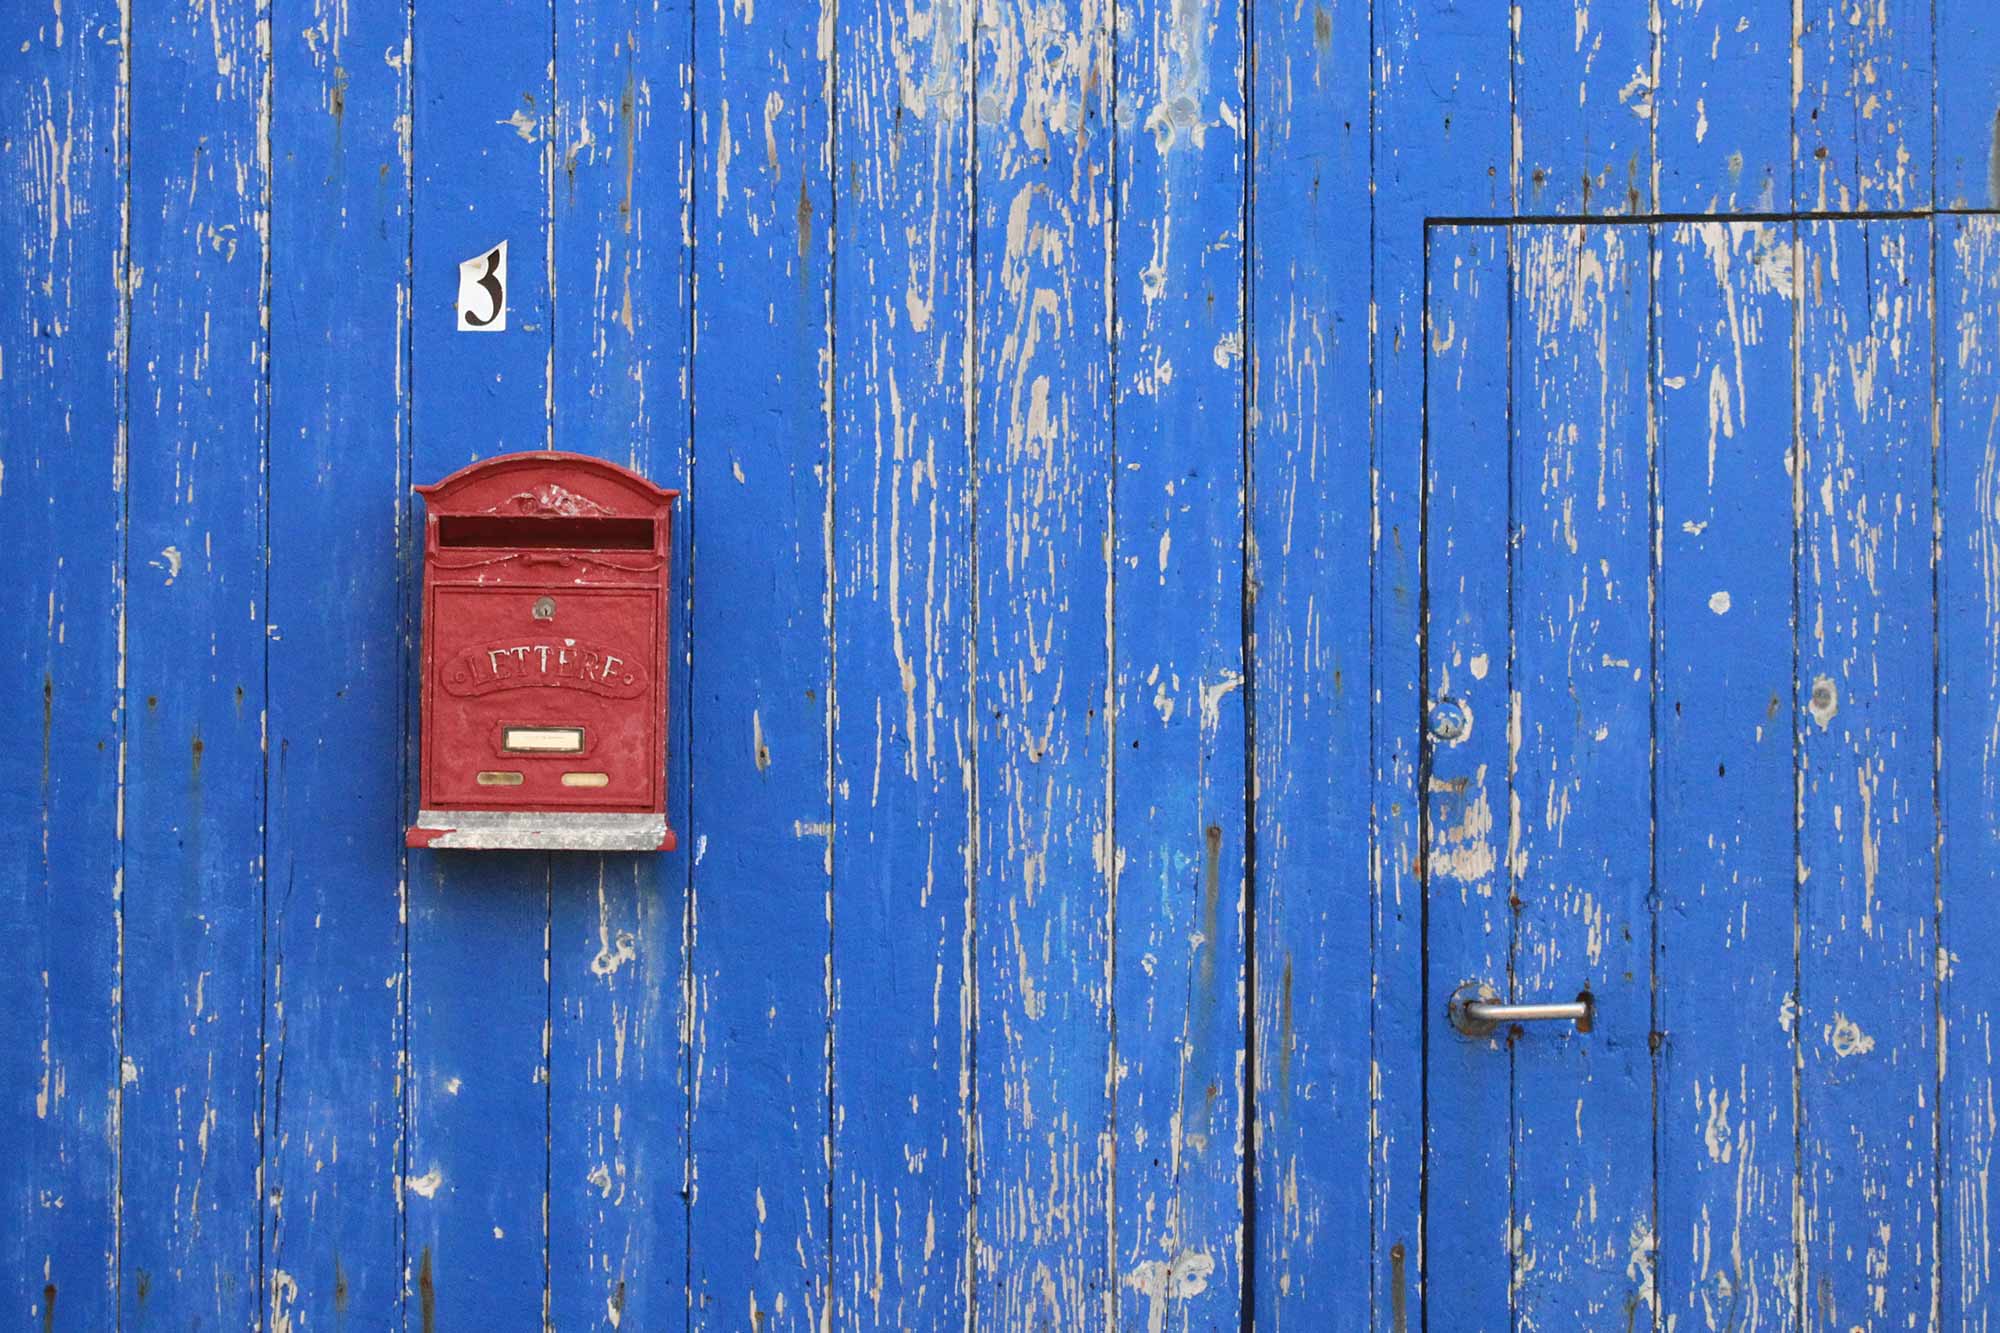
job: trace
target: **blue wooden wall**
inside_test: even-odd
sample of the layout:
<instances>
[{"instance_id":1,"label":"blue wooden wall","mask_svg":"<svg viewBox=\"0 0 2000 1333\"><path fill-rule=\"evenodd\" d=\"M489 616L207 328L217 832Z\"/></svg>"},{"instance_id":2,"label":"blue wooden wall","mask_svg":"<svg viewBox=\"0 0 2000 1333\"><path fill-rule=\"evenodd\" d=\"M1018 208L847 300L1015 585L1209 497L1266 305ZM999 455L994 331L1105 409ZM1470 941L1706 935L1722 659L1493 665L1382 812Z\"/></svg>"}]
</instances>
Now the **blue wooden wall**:
<instances>
[{"instance_id":1,"label":"blue wooden wall","mask_svg":"<svg viewBox=\"0 0 2000 1333\"><path fill-rule=\"evenodd\" d=\"M67 1329L2000 1328L1993 1207L2000 915L2000 22L1988 0L1020 0L20 1L0 12L0 555L0 690L16 745L0 795L0 1323ZM420 511L408 489L493 452L552 447L605 455L682 490L670 766L679 852L662 856L413 852ZM1444 1002L1467 979L1525 999L1590 991L1596 1029L1458 1037ZM509 243L508 330L455 330L458 262Z\"/></svg>"}]
</instances>

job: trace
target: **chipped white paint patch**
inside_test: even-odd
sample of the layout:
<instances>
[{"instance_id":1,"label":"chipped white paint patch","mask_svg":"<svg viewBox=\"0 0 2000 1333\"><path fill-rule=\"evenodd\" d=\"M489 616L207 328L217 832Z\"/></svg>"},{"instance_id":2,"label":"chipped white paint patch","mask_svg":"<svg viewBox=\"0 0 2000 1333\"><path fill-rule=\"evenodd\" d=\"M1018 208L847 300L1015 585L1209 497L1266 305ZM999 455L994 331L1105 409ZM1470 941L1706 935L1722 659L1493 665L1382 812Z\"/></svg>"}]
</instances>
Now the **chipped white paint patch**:
<instances>
[{"instance_id":1,"label":"chipped white paint patch","mask_svg":"<svg viewBox=\"0 0 2000 1333\"><path fill-rule=\"evenodd\" d=\"M426 1199L434 1198L442 1183L442 1169L435 1165L421 1176L406 1177L406 1185L409 1190Z\"/></svg>"},{"instance_id":2,"label":"chipped white paint patch","mask_svg":"<svg viewBox=\"0 0 2000 1333\"><path fill-rule=\"evenodd\" d=\"M1719 590L1710 596L1708 600L1708 606L1711 611L1718 616L1726 614L1730 611L1732 604L1731 596L1727 590Z\"/></svg>"},{"instance_id":3,"label":"chipped white paint patch","mask_svg":"<svg viewBox=\"0 0 2000 1333\"><path fill-rule=\"evenodd\" d=\"M1148 1333L1162 1333L1166 1326L1168 1301L1187 1300L1204 1292L1215 1266L1212 1256L1202 1251L1183 1251L1170 1260L1152 1260L1141 1263L1125 1276L1125 1286L1147 1297L1149 1304Z\"/></svg>"},{"instance_id":4,"label":"chipped white paint patch","mask_svg":"<svg viewBox=\"0 0 2000 1333\"><path fill-rule=\"evenodd\" d=\"M1836 1011L1832 1024L1825 1030L1825 1035L1836 1056L1843 1059L1855 1055L1866 1054L1874 1049L1875 1041L1854 1021Z\"/></svg>"}]
</instances>

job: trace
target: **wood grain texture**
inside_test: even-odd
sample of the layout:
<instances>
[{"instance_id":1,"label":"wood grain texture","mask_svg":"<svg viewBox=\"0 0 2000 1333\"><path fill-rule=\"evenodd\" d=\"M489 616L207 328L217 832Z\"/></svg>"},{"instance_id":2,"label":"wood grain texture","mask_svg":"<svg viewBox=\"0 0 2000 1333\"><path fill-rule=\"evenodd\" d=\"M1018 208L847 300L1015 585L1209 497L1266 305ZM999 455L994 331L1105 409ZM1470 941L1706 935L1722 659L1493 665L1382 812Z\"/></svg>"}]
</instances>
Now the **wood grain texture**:
<instances>
[{"instance_id":1,"label":"wood grain texture","mask_svg":"<svg viewBox=\"0 0 2000 1333\"><path fill-rule=\"evenodd\" d=\"M1662 0L1657 6L1659 76L1654 98L1657 206L1662 212L1770 212L1792 206L1792 0L1746 0L1725 6L1702 0Z\"/></svg>"},{"instance_id":2,"label":"wood grain texture","mask_svg":"<svg viewBox=\"0 0 2000 1333\"><path fill-rule=\"evenodd\" d=\"M1426 957L1433 1009L1426 1049L1426 1084L1439 1090L1441 1106L1425 1122L1425 1211L1432 1231L1457 1254L1426 1274L1425 1303L1475 1327L1508 1326L1518 1240L1512 1210L1513 1059L1507 1032L1462 1038L1447 1025L1446 1005L1459 998L1509 999L1513 937L1512 693L1510 407L1513 241L1505 227L1439 228L1431 237L1427 338L1423 539L1424 652L1429 739L1425 749L1422 859Z\"/></svg>"},{"instance_id":3,"label":"wood grain texture","mask_svg":"<svg viewBox=\"0 0 2000 1333\"><path fill-rule=\"evenodd\" d=\"M971 384L972 125L970 0L841 5L838 23L835 292L834 595L835 664L832 1099L834 1324L842 1328L945 1328L971 1320L972 1203L973 883L975 524Z\"/></svg>"},{"instance_id":4,"label":"wood grain texture","mask_svg":"<svg viewBox=\"0 0 2000 1333\"><path fill-rule=\"evenodd\" d=\"M1424 892L1419 876L1422 802L1418 761L1427 700L1420 653L1425 336L1425 219L1442 215L1503 215L1513 208L1510 125L1492 107L1510 103L1512 50L1508 16L1501 6L1431 4L1428 0L1378 0L1373 11L1374 43L1372 282L1371 644L1373 877L1372 1108L1376 1163L1371 1319L1394 1328L1424 1327L1430 1250L1423 1237L1425 1034L1442 1022L1453 981L1425 973Z\"/></svg>"},{"instance_id":5,"label":"wood grain texture","mask_svg":"<svg viewBox=\"0 0 2000 1333\"><path fill-rule=\"evenodd\" d=\"M1931 13L1931 49L1936 173L1931 198L1939 208L2000 208L2000 59L2000 25L1994 22L1991 7L1976 0L1936 0Z\"/></svg>"},{"instance_id":6,"label":"wood grain texture","mask_svg":"<svg viewBox=\"0 0 2000 1333\"><path fill-rule=\"evenodd\" d=\"M1 132L0 252L14 275L0 314L0 546L9 562L0 611L12 631L0 659L0 694L29 745L0 787L0 821L10 852L0 864L0 927L14 954L0 979L0 1087L0 1302L17 1317L77 1327L111 1327L116 1322L121 848L117 821L122 752L125 576L126 99L129 85L119 11L96 3L61 12L10 10L0 21L0 45L13 54L0 78Z\"/></svg>"},{"instance_id":7,"label":"wood grain texture","mask_svg":"<svg viewBox=\"0 0 2000 1333\"><path fill-rule=\"evenodd\" d=\"M1933 8L1928 0L1799 0L1794 7L1793 71L1794 206L1803 210L1916 209L1931 203L1934 147L1934 55Z\"/></svg>"},{"instance_id":8,"label":"wood grain texture","mask_svg":"<svg viewBox=\"0 0 2000 1333\"><path fill-rule=\"evenodd\" d=\"M552 857L550 911L549 1319L558 1328L645 1328L676 1325L686 1318L688 1072L685 1041L687 862L678 856L626 855ZM692 6L636 3L556 5L552 185L552 440L558 449L609 458L666 487L685 488L689 466L689 391L691 146ZM686 602L678 599L668 612L669 684L669 825L688 830L689 655ZM675 514L674 571L687 567L686 510Z\"/></svg>"},{"instance_id":9,"label":"wood grain texture","mask_svg":"<svg viewBox=\"0 0 2000 1333\"><path fill-rule=\"evenodd\" d=\"M1529 230L1517 245L1512 379L1514 536L1509 760L1513 794L1507 853L1517 908L1509 976L1515 1001L1591 997L1589 1033L1543 1022L1514 1042L1516 1318L1531 1326L1591 1327L1654 1318L1651 1011L1652 739L1651 420L1648 404L1651 262L1647 229L1553 226Z\"/></svg>"},{"instance_id":10,"label":"wood grain texture","mask_svg":"<svg viewBox=\"0 0 2000 1333\"><path fill-rule=\"evenodd\" d=\"M550 962L550 857L540 853L478 853L420 850L410 852L404 1202L407 1212L406 1317L439 1329L537 1326L548 1310ZM412 480L432 483L481 456L546 446L550 430L551 301L548 267L552 35L546 6L519 1L483 16L419 7L413 17ZM486 253L502 239L510 242L506 331L456 333L457 265ZM424 506L410 496L410 589L419 588ZM415 748L405 752L406 819L416 816ZM420 650L418 591L406 600L409 642ZM415 671L409 676L411 717L415 716Z\"/></svg>"},{"instance_id":11,"label":"wood grain texture","mask_svg":"<svg viewBox=\"0 0 2000 1333\"><path fill-rule=\"evenodd\" d=\"M1370 117L1368 5L1349 3L1257 9L1251 16L1248 368L1249 536L1253 754L1253 1144L1249 1296L1260 1324L1276 1329L1323 1327L1335 1302L1339 1327L1366 1326L1372 1274L1371 1042L1366 1023L1373 971L1370 846L1370 605L1363 576L1370 560Z\"/></svg>"},{"instance_id":12,"label":"wood grain texture","mask_svg":"<svg viewBox=\"0 0 2000 1333\"><path fill-rule=\"evenodd\" d=\"M1655 114L1660 55L1655 23L1638 20L1631 8L1602 0L1567 0L1563 3L1521 5L1513 8L1515 56L1511 106L1515 147L1514 188L1519 210L1527 214L1630 214L1651 211L1656 205Z\"/></svg>"},{"instance_id":13,"label":"wood grain texture","mask_svg":"<svg viewBox=\"0 0 2000 1333\"><path fill-rule=\"evenodd\" d=\"M1655 1110L1660 1318L1707 1330L1786 1327L1796 1300L1795 1063L1793 681L1794 227L1714 222L1661 227L1656 237L1654 412L1657 424L1656 779L1658 1027L1663 1033ZM1714 1003L1713 978L1726 978L1728 1003Z\"/></svg>"},{"instance_id":14,"label":"wood grain texture","mask_svg":"<svg viewBox=\"0 0 2000 1333\"><path fill-rule=\"evenodd\" d=\"M1016 8L982 0L975 36L975 266L978 609L977 944L976 1162L980 1177L974 1298L982 1321L1001 1327L1067 1327L1114 1319L1112 986L1114 835L1111 819L1112 459L1111 8L1095 0Z\"/></svg>"},{"instance_id":15,"label":"wood grain texture","mask_svg":"<svg viewBox=\"0 0 2000 1333\"><path fill-rule=\"evenodd\" d=\"M2000 652L2000 436L1994 415L2000 358L1993 317L2000 304L2000 228L1989 218L1951 220L1936 227L1937 357L1940 387L1938 489L1940 510L1939 623L1940 632L1939 769L1942 832L1940 973L1943 1031L1941 1227L1942 1239L1942 1325L1986 1333L2000 1324L2000 1295L1994 1268L1996 1240L1990 1180L1996 1145L1994 997L2000 981L1989 945L2000 924Z\"/></svg>"},{"instance_id":16,"label":"wood grain texture","mask_svg":"<svg viewBox=\"0 0 2000 1333\"><path fill-rule=\"evenodd\" d=\"M689 510L692 680L692 1169L688 1267L695 1327L819 1328L829 1307L828 1041L832 891L830 496L833 4L811 11L701 5L696 13L694 245L693 480Z\"/></svg>"},{"instance_id":17,"label":"wood grain texture","mask_svg":"<svg viewBox=\"0 0 2000 1333\"><path fill-rule=\"evenodd\" d=\"M287 149L273 157L270 403L270 548L266 912L264 958L263 1308L271 1326L387 1325L402 1319L402 1216L405 869L401 843L405 666L402 587L409 430L406 342L409 316L408 14L286 2L272 8L272 110Z\"/></svg>"},{"instance_id":18,"label":"wood grain texture","mask_svg":"<svg viewBox=\"0 0 2000 1333\"><path fill-rule=\"evenodd\" d=\"M1814 1323L1920 1327L1937 1319L1936 815L1934 801L1932 575L1933 528L1931 255L1928 223L1807 224L1801 230L1799 645L1796 688L1800 792L1800 1040L1805 1316Z\"/></svg>"},{"instance_id":19,"label":"wood grain texture","mask_svg":"<svg viewBox=\"0 0 2000 1333\"><path fill-rule=\"evenodd\" d=\"M268 34L260 15L159 9L133 17L130 105L134 132L130 164L131 309L127 489L129 560L126 632L120 1129L120 1321L245 1326L259 1319L263 895L267 577L265 449L267 410Z\"/></svg>"},{"instance_id":20,"label":"wood grain texture","mask_svg":"<svg viewBox=\"0 0 2000 1333\"><path fill-rule=\"evenodd\" d=\"M1114 550L1115 917L1112 1004L1117 1030L1115 1232L1121 1328L1217 1327L1241 1306L1244 1281L1243 1197L1247 831L1245 671L1243 632L1244 8L1165 0L1120 11L1116 35Z\"/></svg>"}]
</instances>

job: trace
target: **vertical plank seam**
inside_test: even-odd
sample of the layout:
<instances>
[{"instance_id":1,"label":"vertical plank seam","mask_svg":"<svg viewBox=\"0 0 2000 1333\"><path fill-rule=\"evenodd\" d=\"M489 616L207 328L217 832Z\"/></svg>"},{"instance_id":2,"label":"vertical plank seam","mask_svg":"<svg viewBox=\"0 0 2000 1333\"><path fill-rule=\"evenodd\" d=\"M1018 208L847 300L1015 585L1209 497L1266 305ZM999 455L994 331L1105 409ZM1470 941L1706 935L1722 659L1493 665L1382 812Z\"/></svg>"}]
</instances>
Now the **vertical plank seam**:
<instances>
[{"instance_id":1,"label":"vertical plank seam","mask_svg":"<svg viewBox=\"0 0 2000 1333\"><path fill-rule=\"evenodd\" d=\"M134 28L130 0L120 0L119 106L116 138L121 170L120 239L117 260L119 321L117 335L117 436L114 448L114 480L120 494L116 550L117 676L114 918L117 950L113 1017L117 1058L113 1082L112 1304L116 1329L123 1330L123 1244L125 1009L125 893L127 850L124 821L130 710L127 653L127 624L129 600L131 492L129 469L131 393L130 380L133 314L132 213L132 53Z\"/></svg>"},{"instance_id":2,"label":"vertical plank seam","mask_svg":"<svg viewBox=\"0 0 2000 1333\"><path fill-rule=\"evenodd\" d=\"M825 948L823 975L824 1016L822 1065L823 1135L822 1214L825 1246L820 1327L828 1329L836 1300L835 1120L836 998L835 955L838 858L835 739L838 680L837 592L835 527L838 478L837 418L839 393L838 310L839 265L833 259L839 254L840 54L839 0L822 0L821 20L832 39L821 49L825 64L821 74L826 119L821 162L827 178L826 273L823 325L826 352L821 393L825 448L823 511L823 568L822 601L826 647L826 686L822 712L826 841L824 866ZM900 554L891 549L890 559L900 559Z\"/></svg>"},{"instance_id":3,"label":"vertical plank seam","mask_svg":"<svg viewBox=\"0 0 2000 1333\"><path fill-rule=\"evenodd\" d=\"M400 147L403 155L406 243L400 307L402 316L399 385L405 406L399 424L398 458L399 476L394 507L397 557L400 578L398 651L399 821L411 813L412 677L415 647L410 630L417 608L414 589L416 533L410 487L414 466L414 281L416 218L416 174L414 168L415 66L415 0L405 0ZM411 859L406 845L398 854L401 964L398 1022L398 1132L395 1188L398 1259L398 1313L403 1333L407 1333L409 1282L409 1215L405 1185L410 1173L412 1067L410 1055L413 984L411 968L410 888Z\"/></svg>"},{"instance_id":4,"label":"vertical plank seam","mask_svg":"<svg viewBox=\"0 0 2000 1333\"><path fill-rule=\"evenodd\" d=\"M1804 341L1804 251L1797 222L1792 224L1792 329L1791 586L1791 688L1787 714L1792 739L1793 819L1793 914L1791 1020L1789 1036L1793 1069L1793 1136L1792 1233L1795 1266L1793 1326L1805 1328L1810 1265L1805 1232L1805 1156L1804 1051L1801 1035L1804 1019L1802 934L1804 906L1803 847L1804 800L1803 737L1798 705L1801 682L1802 585L1801 580L1806 454L1803 408ZM1796 111L1794 107L1794 190L1796 190Z\"/></svg>"},{"instance_id":5,"label":"vertical plank seam","mask_svg":"<svg viewBox=\"0 0 2000 1333\"><path fill-rule=\"evenodd\" d=\"M970 779L966 782L967 824L964 865L967 912L962 938L961 973L962 1001L968 1009L961 1021L962 1116L961 1128L968 1207L962 1251L965 1333L974 1333L978 1326L981 1153L978 1049L980 984L979 977L978 892L981 872L980 655L982 616L978 376L979 358L979 130L978 113L980 11L967 0L961 30L967 45L964 99L967 211L967 243L964 276L964 345L960 370L968 480L968 610L966 721Z\"/></svg>"},{"instance_id":6,"label":"vertical plank seam","mask_svg":"<svg viewBox=\"0 0 2000 1333\"><path fill-rule=\"evenodd\" d=\"M697 925L697 867L700 857L700 835L694 823L696 781L692 743L698 659L695 650L697 623L692 606L696 586L699 446L696 431L696 370L699 354L697 307L699 245L697 221L701 187L699 6L690 2L687 13L687 59L682 87L687 142L681 223L681 241L688 296L685 315L686 501L682 516L685 528L687 611L684 617L687 691L686 820L689 850L684 855L681 969L681 1017L677 1032L683 1093L682 1284L684 1333L693 1328L696 1166L694 1128L697 1095L694 1047L698 985L694 954Z\"/></svg>"},{"instance_id":7,"label":"vertical plank seam","mask_svg":"<svg viewBox=\"0 0 2000 1333\"><path fill-rule=\"evenodd\" d=\"M257 108L256 153L262 177L260 185L258 302L260 311L258 435L260 492L261 582L259 593L261 693L259 727L260 764L257 877L259 892L257 1058L257 1097L253 1130L257 1153L254 1206L257 1232L257 1290L254 1300L255 1328L262 1329L264 1301L273 1294L267 1273L274 1242L269 1204L270 1148L269 1044L271 923L269 839L271 815L270 708L272 447L272 302L274 186L272 145L274 74L273 18L270 0L259 0L254 28L260 73ZM276 1083L276 1094L282 1097L282 1076Z\"/></svg>"},{"instance_id":8,"label":"vertical plank seam","mask_svg":"<svg viewBox=\"0 0 2000 1333\"><path fill-rule=\"evenodd\" d=\"M1509 740L1506 780L1509 827L1505 880L1508 894L1505 995L1510 1002L1519 1002L1516 973L1520 937L1519 828L1516 782L1519 748L1517 589L1516 531L1519 520L1515 400L1520 361L1516 344L1516 307L1518 229L1510 224L1504 230L1506 280L1505 289L1506 387L1505 391L1506 507L1503 550L1506 562L1507 710ZM1517 1151L1520 1135L1516 1046L1511 1031L1505 1041L1508 1091L1507 1156L1508 1217L1506 1243L1509 1274L1507 1290L1509 1329L1521 1328L1519 1292L1522 1277L1520 1249L1523 1232L1519 1215ZM1510 90L1518 63L1518 27L1510 41L1516 48L1509 61Z\"/></svg>"},{"instance_id":9,"label":"vertical plank seam","mask_svg":"<svg viewBox=\"0 0 2000 1333\"><path fill-rule=\"evenodd\" d=\"M1119 1033L1116 1003L1118 968L1118 898L1121 864L1117 812L1119 661L1116 638L1118 503L1121 474L1119 442L1120 364L1119 264L1120 206L1119 60L1121 5L1109 5L1109 18L1092 35L1097 58L1107 70L1105 134L1109 142L1106 160L1104 355L1108 433L1105 532L1102 548L1106 566L1104 711L1105 751L1103 835L1106 850L1105 955L1104 976L1107 1040L1105 1124L1100 1131L1100 1159L1108 1152L1108 1168L1102 1172L1105 1248L1100 1305L1107 1333L1117 1333L1119 1309L1117 1185L1119 1174Z\"/></svg>"},{"instance_id":10,"label":"vertical plank seam","mask_svg":"<svg viewBox=\"0 0 2000 1333\"><path fill-rule=\"evenodd\" d=\"M1934 220L1926 225L1929 267L1930 471L1931 529L1930 561L1931 661L1933 940L1934 1071L1932 1103L1933 1232L1932 1237L1931 1326L1943 1328L1946 1160L1945 1118L1948 954L1945 941L1943 767L1942 691L1944 687L1942 574L1943 560L1943 512L1940 477L1942 442L1942 351L1937 329L1940 311L1938 273L1939 231ZM1933 134L1932 190L1936 183L1935 138ZM1935 87L1935 26L1933 22L1933 82Z\"/></svg>"},{"instance_id":11,"label":"vertical plank seam","mask_svg":"<svg viewBox=\"0 0 2000 1333\"><path fill-rule=\"evenodd\" d=\"M1664 25L1660 9L1660 0L1649 0L1649 17L1651 46L1650 77L1647 99L1647 116L1648 152L1650 160L1649 184L1650 200L1649 211L1657 211L1661 205L1660 181L1662 172L1659 149L1659 114L1661 91L1661 80L1664 58ZM1649 385L1647 398L1650 405L1655 397Z\"/></svg>"},{"instance_id":12,"label":"vertical plank seam","mask_svg":"<svg viewBox=\"0 0 2000 1333\"><path fill-rule=\"evenodd\" d=\"M1429 940L1429 786L1433 752L1424 728L1429 686L1430 637L1429 624L1430 590L1428 548L1430 452L1429 376L1431 259L1431 228L1423 226L1418 325L1420 368L1416 554L1418 594L1416 620L1418 631L1416 710L1416 887L1419 913L1419 993L1422 1001L1419 1022L1419 1099L1420 1103L1418 1269L1420 1290L1428 1289L1430 1155L1428 1150L1431 1001ZM1373 678L1378 658L1374 615L1371 611L1370 673ZM1419 1333L1428 1333L1428 1301L1419 1303ZM1371 812L1371 825L1379 830L1379 796ZM1379 533L1379 489L1376 496L1374 524ZM1375 858L1375 874L1381 879L1380 855Z\"/></svg>"},{"instance_id":13,"label":"vertical plank seam","mask_svg":"<svg viewBox=\"0 0 2000 1333\"><path fill-rule=\"evenodd\" d=\"M1255 607L1257 593L1255 524L1255 407L1257 387L1253 287L1254 185L1257 148L1255 14L1253 2L1238 6L1243 141L1238 201L1238 306L1242 329L1242 355L1238 369L1240 477L1239 652L1242 678L1243 742L1242 1010L1243 1070L1241 1081L1238 1144L1240 1229L1236 1286L1241 1295L1239 1333L1254 1333L1256 1325L1257 1189L1257 994L1257 799Z\"/></svg>"},{"instance_id":14,"label":"vertical plank seam","mask_svg":"<svg viewBox=\"0 0 2000 1333\"><path fill-rule=\"evenodd\" d=\"M1372 537L1380 528L1379 460L1378 269L1379 243L1376 180L1379 72L1375 3L1367 3L1368 123L1368 243L1367 398L1370 540L1367 676L1367 761L1371 790L1368 810L1369 954L1369 1024L1370 1082L1367 1162L1370 1240L1379 1244L1388 1221L1382 1195L1391 1182L1377 1162L1387 1156L1375 1147L1381 1123L1382 1092L1375 1072L1381 1068L1381 926L1385 885L1381 869L1380 789L1376 779L1381 699L1376 638L1379 610L1378 542ZM1426 1318L1422 1298L1424 1157L1419 1141L1418 1313L1420 1329ZM1378 1260L1369 1264L1369 1327L1380 1327L1382 1304ZM1419 1097L1423 1097L1427 1017L1419 1016ZM1420 529L1419 542L1419 617L1421 654L1424 596ZM1429 228L1421 236L1427 288ZM1420 470L1428 436L1420 423L1419 438ZM1246 243L1246 265L1255 258ZM1423 1005L1428 1006L1427 993L1420 989ZM1392 1310L1398 1293L1390 1293Z\"/></svg>"},{"instance_id":15,"label":"vertical plank seam","mask_svg":"<svg viewBox=\"0 0 2000 1333\"><path fill-rule=\"evenodd\" d=\"M1933 1262L1931 1326L1942 1329L1944 1306L1948 1140L1944 1099L1947 1088L1947 989L1950 956L1947 950L1944 869L1945 848L1942 691L1945 687L1943 574L1944 554L1944 511L1942 495L1943 414L1943 354L1939 331L1940 313L1938 259L1941 235L1934 212L1928 223L1930 293L1928 319L1931 336L1931 461L1932 543L1931 547L1933 902L1933 982L1935 1061L1933 1096ZM1929 20L1931 91L1929 206L1934 210L1940 202L1940 143L1943 136L1942 93L1938 44L1938 2L1929 0Z\"/></svg>"},{"instance_id":16,"label":"vertical plank seam","mask_svg":"<svg viewBox=\"0 0 2000 1333\"><path fill-rule=\"evenodd\" d=\"M1649 930L1648 1051L1651 1133L1650 1207L1646 1282L1653 1329L1665 1327L1659 1290L1660 1212L1661 1069L1664 1047L1660 1008L1660 941L1661 931L1659 743L1661 630L1659 590L1663 573L1663 526L1659 423L1660 344L1657 323L1658 228L1655 224L1645 229L1647 256L1646 268L1647 380L1646 400L1648 628L1648 741L1649 852L1647 901ZM1659 68L1656 25L1655 69Z\"/></svg>"}]
</instances>

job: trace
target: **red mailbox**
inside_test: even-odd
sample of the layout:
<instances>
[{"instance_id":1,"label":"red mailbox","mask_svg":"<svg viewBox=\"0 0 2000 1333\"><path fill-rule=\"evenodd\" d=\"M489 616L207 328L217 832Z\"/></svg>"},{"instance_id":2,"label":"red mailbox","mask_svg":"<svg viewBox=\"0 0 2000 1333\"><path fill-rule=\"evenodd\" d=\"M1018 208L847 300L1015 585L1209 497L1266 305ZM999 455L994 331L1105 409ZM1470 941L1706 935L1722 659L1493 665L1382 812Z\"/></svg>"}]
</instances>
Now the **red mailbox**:
<instances>
[{"instance_id":1,"label":"red mailbox","mask_svg":"<svg viewBox=\"0 0 2000 1333\"><path fill-rule=\"evenodd\" d=\"M613 463L570 453L538 452L503 456L471 465L435 484L416 487L427 507L423 595L420 813L406 837L410 846L606 850L671 850L676 839L666 820L667 629L672 511L676 495Z\"/></svg>"}]
</instances>

